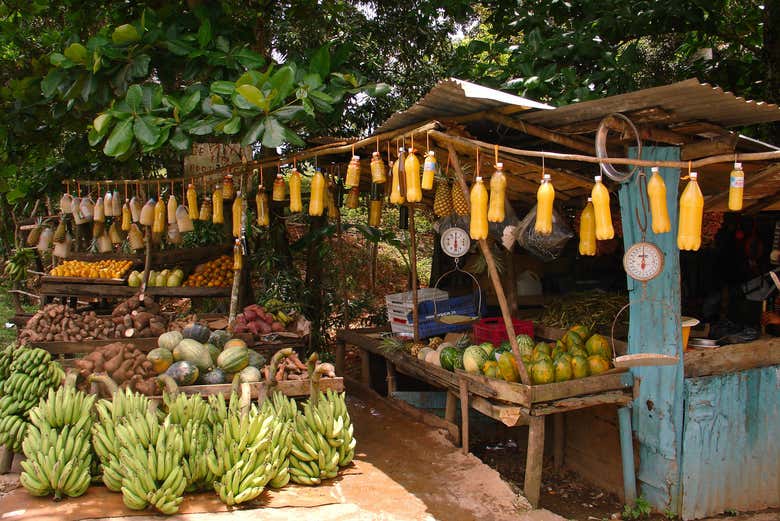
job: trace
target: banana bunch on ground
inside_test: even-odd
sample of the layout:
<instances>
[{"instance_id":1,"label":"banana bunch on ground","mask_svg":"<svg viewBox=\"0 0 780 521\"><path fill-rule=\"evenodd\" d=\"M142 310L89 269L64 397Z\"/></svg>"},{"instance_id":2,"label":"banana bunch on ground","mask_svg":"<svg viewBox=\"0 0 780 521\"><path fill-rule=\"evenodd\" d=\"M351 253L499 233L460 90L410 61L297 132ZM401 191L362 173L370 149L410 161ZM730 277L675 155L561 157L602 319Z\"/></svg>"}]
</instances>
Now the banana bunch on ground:
<instances>
[{"instance_id":1,"label":"banana bunch on ground","mask_svg":"<svg viewBox=\"0 0 780 521\"><path fill-rule=\"evenodd\" d=\"M15 344L9 344L0 350L0 390L2 389L4 381L10 376L11 372L10 367L13 361L13 356L15 348Z\"/></svg>"},{"instance_id":2,"label":"banana bunch on ground","mask_svg":"<svg viewBox=\"0 0 780 521\"><path fill-rule=\"evenodd\" d=\"M11 282L18 282L27 279L27 266L35 260L35 254L33 248L21 248L16 250L6 262L3 273L4 277L8 279Z\"/></svg>"},{"instance_id":3,"label":"banana bunch on ground","mask_svg":"<svg viewBox=\"0 0 780 521\"><path fill-rule=\"evenodd\" d=\"M258 411L254 406L242 414L237 406L238 398L234 392L230 400L230 407L225 409L223 397L219 397L223 402L221 406L217 405L217 418L223 418L221 422L215 424L213 449L208 456L208 464L211 471L215 476L214 489L225 504L231 506L252 500L261 494L269 480L274 476L277 462L272 461L273 445L280 440L273 440L275 416L266 411ZM281 436L282 428L276 433Z\"/></svg>"},{"instance_id":4,"label":"banana bunch on ground","mask_svg":"<svg viewBox=\"0 0 780 521\"><path fill-rule=\"evenodd\" d=\"M46 394L49 389L59 386L64 378L64 372L58 363L51 360L51 355L43 349L31 349L23 347L14 350L7 347L0 356L3 360L4 374L0 404L0 445L5 445L15 453L21 452L23 441L27 431L28 421L28 412L39 403L40 398Z\"/></svg>"},{"instance_id":5,"label":"banana bunch on ground","mask_svg":"<svg viewBox=\"0 0 780 521\"><path fill-rule=\"evenodd\" d=\"M352 461L356 442L353 436L353 428L346 407L343 395L329 390L327 394L320 393L316 401L310 400L305 403L303 413L296 416L293 443L289 460L291 478L293 482L305 485L317 485L324 479L336 478L340 466L346 466Z\"/></svg>"},{"instance_id":6,"label":"banana bunch on ground","mask_svg":"<svg viewBox=\"0 0 780 521\"><path fill-rule=\"evenodd\" d=\"M76 390L73 382L55 391L50 388L46 399L29 411L31 423L23 443L22 448L27 459L21 463L23 470L20 476L20 482L30 494L37 496L45 496L53 493L56 500L64 495L75 497L83 495L89 486L91 479L90 471L92 459L91 432L93 418L92 411L95 397Z\"/></svg>"},{"instance_id":7,"label":"banana bunch on ground","mask_svg":"<svg viewBox=\"0 0 780 521\"><path fill-rule=\"evenodd\" d=\"M297 404L294 399L289 398L280 392L274 392L263 404L262 411L275 417L272 439L272 452L271 459L274 465L273 475L267 484L273 488L282 488L290 481L289 462L289 455L292 448L292 438L295 418L298 414Z\"/></svg>"},{"instance_id":8,"label":"banana bunch on ground","mask_svg":"<svg viewBox=\"0 0 780 521\"><path fill-rule=\"evenodd\" d=\"M181 426L171 422L167 416L161 426L155 414L147 410L145 414L138 412L125 418L117 427L117 436L120 441L120 459L124 473L121 489L125 506L135 510L141 510L151 505L163 514L171 515L177 512L182 501L187 482L181 465L184 449L184 443Z\"/></svg>"},{"instance_id":9,"label":"banana bunch on ground","mask_svg":"<svg viewBox=\"0 0 780 521\"><path fill-rule=\"evenodd\" d=\"M109 490L116 492L121 491L123 474L122 466L119 460L120 452L120 444L116 434L118 424L127 416L144 413L150 410L151 402L146 396L126 390L114 392L112 400L99 400L95 406L99 420L94 425L92 431L93 446L101 464L103 481Z\"/></svg>"},{"instance_id":10,"label":"banana bunch on ground","mask_svg":"<svg viewBox=\"0 0 780 521\"><path fill-rule=\"evenodd\" d=\"M183 394L178 394L174 397L167 393L163 397L170 421L182 427L183 443L184 450L183 452L182 467L187 484L185 490L189 492L211 488L215 477L208 467L207 455L213 449L212 436L212 424L213 414L211 406L201 396L196 394L188 397Z\"/></svg>"}]
</instances>

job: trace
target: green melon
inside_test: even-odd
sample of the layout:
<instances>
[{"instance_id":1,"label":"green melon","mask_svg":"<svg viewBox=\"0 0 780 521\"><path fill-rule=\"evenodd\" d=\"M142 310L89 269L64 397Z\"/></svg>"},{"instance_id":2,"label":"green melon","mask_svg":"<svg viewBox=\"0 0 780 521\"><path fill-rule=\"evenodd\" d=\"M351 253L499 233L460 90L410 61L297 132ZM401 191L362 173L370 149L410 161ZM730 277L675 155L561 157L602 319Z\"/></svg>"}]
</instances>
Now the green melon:
<instances>
[{"instance_id":1,"label":"green melon","mask_svg":"<svg viewBox=\"0 0 780 521\"><path fill-rule=\"evenodd\" d=\"M479 347L484 350L489 359L493 358L493 354L495 350L495 348L493 344L489 342L485 342L481 344L480 343Z\"/></svg>"},{"instance_id":2,"label":"green melon","mask_svg":"<svg viewBox=\"0 0 780 521\"><path fill-rule=\"evenodd\" d=\"M228 373L237 373L249 365L249 351L245 346L235 345L237 346L227 348L220 353L217 360L217 365L224 371Z\"/></svg>"},{"instance_id":3,"label":"green melon","mask_svg":"<svg viewBox=\"0 0 780 521\"><path fill-rule=\"evenodd\" d=\"M483 365L489 359L484 349L476 345L468 347L464 352L463 357L463 364L465 371L474 374L480 374Z\"/></svg>"},{"instance_id":4,"label":"green melon","mask_svg":"<svg viewBox=\"0 0 780 521\"><path fill-rule=\"evenodd\" d=\"M516 336L516 338L521 357L523 358L527 357L531 357L535 344L534 339L527 335L522 334Z\"/></svg>"},{"instance_id":5,"label":"green melon","mask_svg":"<svg viewBox=\"0 0 780 521\"><path fill-rule=\"evenodd\" d=\"M455 359L453 365L453 369L457 369L464 370L464 361L463 359L465 352L464 350L458 350L458 355Z\"/></svg>"},{"instance_id":6,"label":"green melon","mask_svg":"<svg viewBox=\"0 0 780 521\"><path fill-rule=\"evenodd\" d=\"M500 355L497 363L500 375L506 382L520 382L518 367L514 357L511 353L505 352Z\"/></svg>"},{"instance_id":7,"label":"green melon","mask_svg":"<svg viewBox=\"0 0 780 521\"><path fill-rule=\"evenodd\" d=\"M586 377L590 375L590 370L588 362L586 356L574 355L571 359L572 376L576 379Z\"/></svg>"},{"instance_id":8,"label":"green melon","mask_svg":"<svg viewBox=\"0 0 780 521\"><path fill-rule=\"evenodd\" d=\"M486 376L492 378L500 378L500 376L497 362L492 360L487 360L484 364L482 368L482 373Z\"/></svg>"},{"instance_id":9,"label":"green melon","mask_svg":"<svg viewBox=\"0 0 780 521\"><path fill-rule=\"evenodd\" d=\"M447 369L445 370L453 371L455 366L455 361L460 359L461 355L459 351L454 347L446 347L440 351L440 361L442 368ZM462 367L462 361L461 364Z\"/></svg>"}]
</instances>

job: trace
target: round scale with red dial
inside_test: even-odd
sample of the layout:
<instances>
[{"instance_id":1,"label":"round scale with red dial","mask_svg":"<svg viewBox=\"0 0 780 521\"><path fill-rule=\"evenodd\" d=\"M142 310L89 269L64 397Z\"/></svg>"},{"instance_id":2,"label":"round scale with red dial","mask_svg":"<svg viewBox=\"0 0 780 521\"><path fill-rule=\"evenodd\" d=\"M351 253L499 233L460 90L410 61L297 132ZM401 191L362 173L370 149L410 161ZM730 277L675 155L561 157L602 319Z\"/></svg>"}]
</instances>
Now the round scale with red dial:
<instances>
[{"instance_id":1,"label":"round scale with red dial","mask_svg":"<svg viewBox=\"0 0 780 521\"><path fill-rule=\"evenodd\" d=\"M624 255L623 262L624 269L631 278L641 282L646 282L655 278L663 271L664 265L664 255L660 248L654 244L647 242L638 242L628 248Z\"/></svg>"}]
</instances>

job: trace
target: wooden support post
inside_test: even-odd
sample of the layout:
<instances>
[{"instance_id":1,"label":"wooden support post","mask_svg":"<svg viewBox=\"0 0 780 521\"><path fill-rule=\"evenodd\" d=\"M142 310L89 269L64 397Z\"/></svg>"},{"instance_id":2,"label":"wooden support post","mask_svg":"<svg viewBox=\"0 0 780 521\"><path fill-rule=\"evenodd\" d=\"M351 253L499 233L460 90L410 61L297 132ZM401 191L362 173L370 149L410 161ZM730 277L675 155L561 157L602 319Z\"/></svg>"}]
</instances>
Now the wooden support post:
<instances>
[{"instance_id":1,"label":"wooden support post","mask_svg":"<svg viewBox=\"0 0 780 521\"><path fill-rule=\"evenodd\" d=\"M145 226L145 259L143 276L140 294L140 300L143 301L145 292L148 284L150 274L151 256L152 247L151 238L152 231L150 226Z\"/></svg>"},{"instance_id":2,"label":"wooden support post","mask_svg":"<svg viewBox=\"0 0 780 521\"><path fill-rule=\"evenodd\" d=\"M562 469L564 461L565 445L565 417L564 413L552 414L553 428L553 454L554 468L557 472Z\"/></svg>"},{"instance_id":3,"label":"wooden support post","mask_svg":"<svg viewBox=\"0 0 780 521\"><path fill-rule=\"evenodd\" d=\"M534 508L538 508L540 495L544 448L544 444L545 416L531 416L529 424L529 433L527 451L527 457L524 484L524 493L529 502Z\"/></svg>"},{"instance_id":4,"label":"wooden support post","mask_svg":"<svg viewBox=\"0 0 780 521\"><path fill-rule=\"evenodd\" d=\"M516 362L522 383L527 385L531 384L530 380L521 356L512 320L512 314L505 294L503 288L493 255L486 240L483 239L479 241L480 248L486 261L490 278L497 296L508 336ZM456 179L462 190L467 204L470 200L468 187L462 172L457 153L450 143L447 144L449 154L452 161Z\"/></svg>"},{"instance_id":5,"label":"wooden support post","mask_svg":"<svg viewBox=\"0 0 780 521\"><path fill-rule=\"evenodd\" d=\"M386 378L387 386L387 396L392 397L396 390L396 372L394 364L389 360L386 359L386 368L387 374Z\"/></svg>"},{"instance_id":6,"label":"wooden support post","mask_svg":"<svg viewBox=\"0 0 780 521\"><path fill-rule=\"evenodd\" d=\"M346 344L341 341L337 341L335 348L336 349L335 356L335 371L337 376L342 377L344 376L345 362L345 358Z\"/></svg>"},{"instance_id":7,"label":"wooden support post","mask_svg":"<svg viewBox=\"0 0 780 521\"><path fill-rule=\"evenodd\" d=\"M419 327L418 294L417 296L418 287L416 257L416 243L415 220L415 203L409 203L409 226L410 244L409 248L411 276L412 282L412 301L413 335L414 342L419 342Z\"/></svg>"},{"instance_id":8,"label":"wooden support post","mask_svg":"<svg viewBox=\"0 0 780 521\"><path fill-rule=\"evenodd\" d=\"M453 391L447 391L445 411L445 420L449 423L455 425L456 423L457 405L458 397ZM453 441L457 446L460 442L460 430L456 428L449 431L453 436Z\"/></svg>"},{"instance_id":9,"label":"wooden support post","mask_svg":"<svg viewBox=\"0 0 780 521\"><path fill-rule=\"evenodd\" d=\"M14 453L6 446L2 446L0 449L0 474L6 474L11 470L14 457Z\"/></svg>"},{"instance_id":10,"label":"wooden support post","mask_svg":"<svg viewBox=\"0 0 780 521\"><path fill-rule=\"evenodd\" d=\"M371 388L370 362L370 353L364 349L360 349L361 367L361 381L364 386Z\"/></svg>"},{"instance_id":11,"label":"wooden support post","mask_svg":"<svg viewBox=\"0 0 780 521\"><path fill-rule=\"evenodd\" d=\"M461 445L463 454L468 454L469 450L469 406L468 383L466 379L461 377L459 380L459 391L461 410Z\"/></svg>"}]
</instances>

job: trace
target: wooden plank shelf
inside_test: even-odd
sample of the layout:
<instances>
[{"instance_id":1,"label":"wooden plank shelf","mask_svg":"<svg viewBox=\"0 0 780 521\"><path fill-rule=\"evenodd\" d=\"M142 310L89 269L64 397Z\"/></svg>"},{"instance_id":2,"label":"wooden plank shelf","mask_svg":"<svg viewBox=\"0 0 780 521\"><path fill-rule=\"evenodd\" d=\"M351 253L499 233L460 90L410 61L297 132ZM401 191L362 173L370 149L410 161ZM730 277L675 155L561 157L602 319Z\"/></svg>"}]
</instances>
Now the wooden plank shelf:
<instances>
[{"instance_id":1,"label":"wooden plank shelf","mask_svg":"<svg viewBox=\"0 0 780 521\"><path fill-rule=\"evenodd\" d=\"M733 344L711 349L690 349L684 353L684 372L686 378L709 376L730 373L755 368L780 365L780 337L765 337L755 341L741 344Z\"/></svg>"},{"instance_id":2,"label":"wooden plank shelf","mask_svg":"<svg viewBox=\"0 0 780 521\"><path fill-rule=\"evenodd\" d=\"M78 277L44 275L41 278L41 283L54 284L61 283L72 284L70 283L81 284L110 285L127 285L127 277L117 278L100 278Z\"/></svg>"},{"instance_id":3,"label":"wooden plank shelf","mask_svg":"<svg viewBox=\"0 0 780 521\"><path fill-rule=\"evenodd\" d=\"M307 378L306 380L292 380L278 381L275 386L271 386L266 382L254 382L249 384L252 399L256 400L264 397L274 390L280 391L290 397L301 397L308 396L310 392L310 382ZM182 386L178 388L179 391L188 395L199 394L203 396L222 394L227 397L231 394L232 384L217 384L215 385L204 385ZM330 390L341 392L344 390L344 381L342 377L337 377L333 378L321 378L319 381L320 390L324 392Z\"/></svg>"},{"instance_id":4,"label":"wooden plank shelf","mask_svg":"<svg viewBox=\"0 0 780 521\"><path fill-rule=\"evenodd\" d=\"M215 257L232 252L233 244L219 244L193 248L177 248L161 251L157 250L152 252L150 260L153 267L158 266L166 266L184 263L191 264L197 264ZM68 260L90 261L91 262L103 260L129 260L142 265L145 263L145 253L134 254L100 253L76 252L69 256Z\"/></svg>"},{"instance_id":5,"label":"wooden plank shelf","mask_svg":"<svg viewBox=\"0 0 780 521\"><path fill-rule=\"evenodd\" d=\"M61 282L50 282L42 281L39 293L43 296L72 297L91 297L95 298L116 297L131 297L139 292L139 288L120 285L111 285L87 283ZM145 294L151 296L170 297L195 298L201 297L206 298L229 297L231 293L231 287L196 287L181 286L177 287L148 287Z\"/></svg>"}]
</instances>

